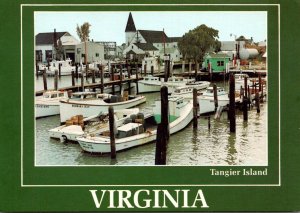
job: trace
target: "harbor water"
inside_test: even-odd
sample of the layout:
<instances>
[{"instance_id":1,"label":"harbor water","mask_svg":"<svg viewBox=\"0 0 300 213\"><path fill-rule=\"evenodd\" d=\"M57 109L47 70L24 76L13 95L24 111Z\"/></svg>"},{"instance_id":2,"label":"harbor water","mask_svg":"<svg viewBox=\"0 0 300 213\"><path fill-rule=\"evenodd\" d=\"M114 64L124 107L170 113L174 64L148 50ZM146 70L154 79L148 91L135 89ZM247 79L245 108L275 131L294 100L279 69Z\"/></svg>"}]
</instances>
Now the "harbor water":
<instances>
[{"instance_id":1,"label":"harbor water","mask_svg":"<svg viewBox=\"0 0 300 213\"><path fill-rule=\"evenodd\" d=\"M237 109L236 124L236 133L230 133L229 126L229 121L227 118L227 112L223 112L220 120L215 120L214 115L210 115L211 126L208 129L208 115L202 116L198 119L198 128L194 131L192 122L183 130L171 136L167 148L167 165L190 166L225 166L229 165L236 166L264 166L268 165L267 112L268 105L265 101L261 106L261 110L259 115L254 108L249 111L248 122L244 122L242 112ZM104 155L84 153L78 143L62 143L58 140L49 138L48 130L60 125L59 115L36 119L36 125L35 164L38 166L48 166L107 165L154 165L155 159L155 142L120 152L117 153L117 159L112 161L109 155ZM160 95L160 93L143 94L147 97L147 102L139 106L140 109L149 108ZM69 86L71 81L70 76L62 76L59 82L59 87ZM40 76L36 81L35 86L36 91L43 89L43 81ZM52 87L53 77L48 78L48 88ZM217 85L224 86L224 82L218 82Z\"/></svg>"}]
</instances>

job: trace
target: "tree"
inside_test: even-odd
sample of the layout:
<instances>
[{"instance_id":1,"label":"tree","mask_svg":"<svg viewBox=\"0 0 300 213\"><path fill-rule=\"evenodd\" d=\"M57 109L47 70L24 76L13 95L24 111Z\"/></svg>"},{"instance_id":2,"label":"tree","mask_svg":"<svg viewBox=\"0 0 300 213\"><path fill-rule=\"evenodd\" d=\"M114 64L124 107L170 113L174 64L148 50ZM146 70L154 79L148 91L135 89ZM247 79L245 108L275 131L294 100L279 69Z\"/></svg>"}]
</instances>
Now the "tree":
<instances>
[{"instance_id":1,"label":"tree","mask_svg":"<svg viewBox=\"0 0 300 213\"><path fill-rule=\"evenodd\" d=\"M178 44L179 49L183 55L184 59L192 59L197 63L201 63L206 52L210 51L211 49L215 50L219 50L221 45L219 41L218 40L218 30L208 27L203 24L186 33L183 36L179 41Z\"/></svg>"},{"instance_id":2,"label":"tree","mask_svg":"<svg viewBox=\"0 0 300 213\"><path fill-rule=\"evenodd\" d=\"M62 60L64 52L62 44L60 37L57 43L57 45L55 45L56 59L57 60Z\"/></svg>"},{"instance_id":3,"label":"tree","mask_svg":"<svg viewBox=\"0 0 300 213\"><path fill-rule=\"evenodd\" d=\"M77 23L77 26L76 30L79 37L81 41L81 42L85 42L85 64L87 64L87 49L86 42L88 41L90 32L90 27L91 25L87 22L84 23L84 24L80 26Z\"/></svg>"}]
</instances>

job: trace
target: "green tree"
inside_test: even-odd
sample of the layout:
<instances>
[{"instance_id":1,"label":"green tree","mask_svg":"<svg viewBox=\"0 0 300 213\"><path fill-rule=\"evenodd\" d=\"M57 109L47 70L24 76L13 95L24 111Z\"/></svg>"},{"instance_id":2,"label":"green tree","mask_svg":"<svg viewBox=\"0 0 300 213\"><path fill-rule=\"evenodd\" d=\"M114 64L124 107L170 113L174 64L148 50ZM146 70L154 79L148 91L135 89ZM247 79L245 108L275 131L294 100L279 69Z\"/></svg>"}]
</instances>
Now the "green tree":
<instances>
[{"instance_id":1,"label":"green tree","mask_svg":"<svg viewBox=\"0 0 300 213\"><path fill-rule=\"evenodd\" d=\"M90 32L90 27L91 25L87 22L86 22L80 26L77 23L77 27L76 30L79 37L81 41L81 42L85 42L85 64L87 64L87 49L86 42L88 41Z\"/></svg>"},{"instance_id":2,"label":"green tree","mask_svg":"<svg viewBox=\"0 0 300 213\"><path fill-rule=\"evenodd\" d=\"M194 60L197 63L201 63L206 52L208 52L211 50L219 50L221 45L219 41L218 40L218 30L208 27L203 24L186 33L183 36L179 41L178 44L179 49L183 55L184 59Z\"/></svg>"}]
</instances>

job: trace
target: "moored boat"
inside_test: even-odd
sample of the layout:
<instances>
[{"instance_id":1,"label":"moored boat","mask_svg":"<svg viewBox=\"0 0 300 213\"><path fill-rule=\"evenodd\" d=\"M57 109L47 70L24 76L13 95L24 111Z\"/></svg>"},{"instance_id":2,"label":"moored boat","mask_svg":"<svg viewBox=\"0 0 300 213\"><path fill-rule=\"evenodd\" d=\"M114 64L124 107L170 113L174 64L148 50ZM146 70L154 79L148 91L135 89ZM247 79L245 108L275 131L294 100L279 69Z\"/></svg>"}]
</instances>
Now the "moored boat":
<instances>
[{"instance_id":1,"label":"moored boat","mask_svg":"<svg viewBox=\"0 0 300 213\"><path fill-rule=\"evenodd\" d=\"M213 112L215 111L214 94L213 87L209 87L202 95L198 96L198 101L200 108L200 114L203 114ZM218 87L217 88L217 92L218 106L225 106L229 104L229 99L228 94L225 90L224 88Z\"/></svg>"},{"instance_id":2,"label":"moored boat","mask_svg":"<svg viewBox=\"0 0 300 213\"><path fill-rule=\"evenodd\" d=\"M54 75L56 70L58 71L59 70L59 66L61 66L61 75L71 75L71 72L76 70L75 66L72 66L72 60L68 59L66 60L58 61L54 60L49 63L50 64L49 69L45 72L52 75Z\"/></svg>"},{"instance_id":3,"label":"moored boat","mask_svg":"<svg viewBox=\"0 0 300 213\"><path fill-rule=\"evenodd\" d=\"M157 130L157 124L160 122L161 112L160 100L157 100L153 109L153 115L149 116L145 116L141 115L136 119L117 128L115 143L116 147L116 151L119 151L138 146L151 142L156 140ZM173 134L183 129L190 123L193 118L193 105L191 101L186 101L181 97L170 97L169 100L170 124L169 125L170 134ZM77 138L80 145L84 151L94 153L108 153L111 151L110 144L110 137L99 134L101 135L80 137Z\"/></svg>"},{"instance_id":4,"label":"moored boat","mask_svg":"<svg viewBox=\"0 0 300 213\"><path fill-rule=\"evenodd\" d=\"M149 75L145 77L144 76L143 80L138 81L139 93L155 92L159 92L161 88L162 82L161 82L159 77L155 77L151 75Z\"/></svg>"},{"instance_id":5,"label":"moored boat","mask_svg":"<svg viewBox=\"0 0 300 213\"><path fill-rule=\"evenodd\" d=\"M211 82L205 81L197 81L195 82L187 83L186 86L177 87L173 92L171 95L174 96L180 96L186 99L192 99L193 97L193 91L194 87L196 89L198 94L203 92L202 91L206 88L209 87L210 83Z\"/></svg>"},{"instance_id":6,"label":"moored boat","mask_svg":"<svg viewBox=\"0 0 300 213\"><path fill-rule=\"evenodd\" d=\"M49 130L49 137L53 138L57 138L62 141L66 141L68 140L73 141L77 141L76 137L86 134L92 135L92 134L105 132L109 129L108 114L106 113L99 113L101 114L91 116L83 119L82 115L73 116L73 117L66 121L66 124ZM117 127L123 124L126 119L135 114L139 113L139 108L133 108L130 109L115 110L114 114L116 125Z\"/></svg>"},{"instance_id":7,"label":"moored boat","mask_svg":"<svg viewBox=\"0 0 300 213\"><path fill-rule=\"evenodd\" d=\"M108 106L112 106L116 109L124 109L131 108L140 104L146 102L146 98L143 96L132 96L127 94L129 93L124 92L123 96L119 95L118 96L109 94L101 94L94 92L77 92L73 93L71 98L67 100L60 101L60 122L64 122L71 117L77 115L81 115L85 118L96 114L108 112Z\"/></svg>"},{"instance_id":8,"label":"moored boat","mask_svg":"<svg viewBox=\"0 0 300 213\"><path fill-rule=\"evenodd\" d=\"M60 104L60 100L65 100L69 97L68 96L66 91L45 91L42 96L37 96L35 99L35 117L37 118L44 117L48 116L55 115L59 114L60 110L59 109Z\"/></svg>"}]
</instances>

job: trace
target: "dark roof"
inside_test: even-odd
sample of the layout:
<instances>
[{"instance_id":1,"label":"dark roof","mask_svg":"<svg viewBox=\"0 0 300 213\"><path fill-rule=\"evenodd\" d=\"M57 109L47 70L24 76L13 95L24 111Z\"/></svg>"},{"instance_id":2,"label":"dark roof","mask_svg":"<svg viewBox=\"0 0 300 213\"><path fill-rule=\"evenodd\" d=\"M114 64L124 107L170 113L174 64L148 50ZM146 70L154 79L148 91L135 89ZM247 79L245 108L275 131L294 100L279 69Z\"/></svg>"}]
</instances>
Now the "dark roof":
<instances>
[{"instance_id":1,"label":"dark roof","mask_svg":"<svg viewBox=\"0 0 300 213\"><path fill-rule=\"evenodd\" d=\"M155 50L159 50L150 43L134 43L138 48L143 50L146 51Z\"/></svg>"},{"instance_id":2,"label":"dark roof","mask_svg":"<svg viewBox=\"0 0 300 213\"><path fill-rule=\"evenodd\" d=\"M53 42L54 32L50 32L46 33L40 33L35 36L35 39L36 45L42 45L49 44L53 44ZM56 32L57 36L57 39L61 38L64 34L71 35L67 32Z\"/></svg>"},{"instance_id":3,"label":"dark roof","mask_svg":"<svg viewBox=\"0 0 300 213\"><path fill-rule=\"evenodd\" d=\"M183 37L168 37L167 42L177 42Z\"/></svg>"},{"instance_id":4,"label":"dark roof","mask_svg":"<svg viewBox=\"0 0 300 213\"><path fill-rule=\"evenodd\" d=\"M146 30L138 30L138 31L146 41L148 43L163 43L165 39L165 42L167 42L168 38L164 31L160 31Z\"/></svg>"},{"instance_id":5,"label":"dark roof","mask_svg":"<svg viewBox=\"0 0 300 213\"><path fill-rule=\"evenodd\" d=\"M136 32L136 30L135 26L131 12L130 11L127 23L125 30L125 32Z\"/></svg>"}]
</instances>

